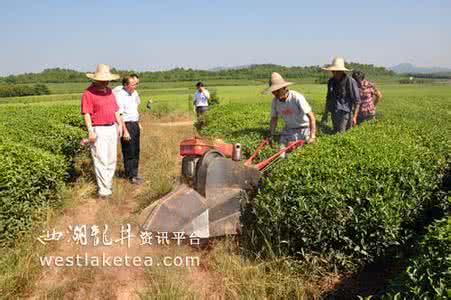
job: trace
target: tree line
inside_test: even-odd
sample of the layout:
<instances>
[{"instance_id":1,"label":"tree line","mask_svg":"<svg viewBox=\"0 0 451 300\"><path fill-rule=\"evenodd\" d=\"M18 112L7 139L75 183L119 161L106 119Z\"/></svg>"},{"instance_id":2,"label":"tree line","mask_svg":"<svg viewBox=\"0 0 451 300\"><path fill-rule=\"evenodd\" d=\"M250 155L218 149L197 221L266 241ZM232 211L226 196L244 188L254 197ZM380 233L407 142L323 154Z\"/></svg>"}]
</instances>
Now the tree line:
<instances>
[{"instance_id":1,"label":"tree line","mask_svg":"<svg viewBox=\"0 0 451 300\"><path fill-rule=\"evenodd\" d=\"M451 72L443 72L439 73L410 73L406 75L409 77L419 78L432 79L451 79Z\"/></svg>"},{"instance_id":2,"label":"tree line","mask_svg":"<svg viewBox=\"0 0 451 300\"><path fill-rule=\"evenodd\" d=\"M304 78L320 78L324 77L325 71L319 66L307 66L303 67L297 66L288 67L279 65L269 64L261 64L257 65L251 65L244 67L213 70L197 70L189 68L175 68L171 70L159 71L136 72L131 70L120 70L114 69L111 71L124 75L131 72L139 74L141 81L155 81L159 82L166 81L180 81L209 80L232 79L263 80L267 80L271 72L276 71L286 78L291 78L295 79ZM61 68L50 68L38 73L27 73L0 77L0 82L7 83L52 83L75 82L82 82L86 81L85 72ZM371 64L349 63L348 67L355 70L359 70L364 72L369 76L390 76L395 75L394 72L383 67L375 66Z\"/></svg>"},{"instance_id":3,"label":"tree line","mask_svg":"<svg viewBox=\"0 0 451 300\"><path fill-rule=\"evenodd\" d=\"M49 89L46 85L38 83L31 86L30 85L0 84L0 97L18 97L22 96L43 95L47 95L51 93Z\"/></svg>"}]
</instances>

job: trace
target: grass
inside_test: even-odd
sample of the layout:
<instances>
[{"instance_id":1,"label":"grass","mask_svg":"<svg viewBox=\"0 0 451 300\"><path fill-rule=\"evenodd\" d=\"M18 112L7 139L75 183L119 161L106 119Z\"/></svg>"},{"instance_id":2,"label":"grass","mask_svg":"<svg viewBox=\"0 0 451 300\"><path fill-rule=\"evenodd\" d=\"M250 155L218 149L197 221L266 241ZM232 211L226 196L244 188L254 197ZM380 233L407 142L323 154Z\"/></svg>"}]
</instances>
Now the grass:
<instances>
[{"instance_id":1,"label":"grass","mask_svg":"<svg viewBox=\"0 0 451 300\"><path fill-rule=\"evenodd\" d=\"M183 82L175 83L153 83L155 84L144 83L139 87L139 91L142 101L140 108L142 111L146 111L147 100L151 97L153 99L155 111L163 115L173 111L189 111L188 97L194 93L194 87ZM225 85L228 81L222 81L215 85L214 82L206 87L211 90L216 90L220 99L221 103L267 103L269 108L271 99L271 95L262 95L261 92L265 87L263 83L245 81L245 85ZM65 84L54 84L55 91L65 91L64 93L58 94L40 96L0 98L0 105L15 105L20 104L27 105L31 104L36 105L40 104L43 105L53 104L58 105L68 104L73 105L79 105L81 92L87 87L88 83L69 83ZM426 97L435 96L446 97L450 94L451 86L444 84L423 84L403 85L390 82L380 81L376 81L380 88L383 94L382 104L380 106L382 112L386 106L384 100L389 99L396 103L398 97L409 95L412 97ZM315 112L322 112L326 93L326 86L322 85L307 83L300 83L289 87L304 94ZM73 89L75 85L78 89Z\"/></svg>"},{"instance_id":2,"label":"grass","mask_svg":"<svg viewBox=\"0 0 451 300\"><path fill-rule=\"evenodd\" d=\"M0 294L6 299L16 297L22 294L31 287L30 283L34 281L40 272L41 268L34 262L36 254L43 253L46 251L45 247L39 243L31 236L28 236L18 239L16 245L10 248L0 248Z\"/></svg>"},{"instance_id":3,"label":"grass","mask_svg":"<svg viewBox=\"0 0 451 300\"><path fill-rule=\"evenodd\" d=\"M197 250L186 247L164 249L164 255L175 256L200 256L200 266L192 268L186 267L181 268L158 266L149 267L146 271L146 283L147 289L141 292L141 299L171 299L175 298L192 299L302 299L311 299L318 298L322 291L328 288L327 284L338 277L334 274L326 274L330 279L324 280L326 276L321 276L322 282L318 281L321 277L310 275L310 268L288 258L265 258L249 259L240 254L239 244L231 237L224 240L218 240L212 243L207 250ZM318 269L315 274L320 274Z\"/></svg>"},{"instance_id":4,"label":"grass","mask_svg":"<svg viewBox=\"0 0 451 300\"><path fill-rule=\"evenodd\" d=\"M266 259L257 259L251 260L239 255L238 246L229 239L224 242L220 242L214 245L212 252L208 256L208 268L220 278L219 293L226 299L294 299L315 298L319 296L321 288L313 282L314 277L302 272L302 268L294 261L287 258L278 258L274 257Z\"/></svg>"},{"instance_id":5,"label":"grass","mask_svg":"<svg viewBox=\"0 0 451 300\"><path fill-rule=\"evenodd\" d=\"M182 139L193 134L192 127L188 126L177 127L172 129L157 124L155 119L151 115L147 115L141 120L143 127L150 132L143 132L141 143L141 173L146 179L146 184L137 197L138 205L138 209L145 208L154 201L170 191L174 186L180 160L178 160L178 142ZM190 118L185 114L175 116L181 120ZM171 120L171 116L166 116L166 119Z\"/></svg>"},{"instance_id":6,"label":"grass","mask_svg":"<svg viewBox=\"0 0 451 300\"><path fill-rule=\"evenodd\" d=\"M186 247L165 249L164 255L191 256L195 255L200 257L200 267L175 267L155 266L149 267L146 271L146 288L140 295L142 299L172 299L176 298L189 299L317 299L322 291L328 288L329 284L338 277L333 274L327 274L328 280L324 275L321 282L317 278L303 271L303 266L288 258L248 259L239 254L239 245L232 239L226 239L221 241L216 241L210 246L211 250L197 251Z\"/></svg>"},{"instance_id":7,"label":"grass","mask_svg":"<svg viewBox=\"0 0 451 300\"><path fill-rule=\"evenodd\" d=\"M168 81L162 82L140 82L140 89L167 90L181 90L189 88L193 88L196 82L194 81L182 81L172 82ZM90 82L87 81L85 82L63 83L48 83L46 84L49 88L53 94L78 93L81 93L86 87ZM231 86L250 85L261 84L261 81L251 80L244 80L224 79L222 80L210 80L203 82L209 85L222 86ZM112 83L112 86L116 86L121 84L120 80Z\"/></svg>"},{"instance_id":8,"label":"grass","mask_svg":"<svg viewBox=\"0 0 451 300\"><path fill-rule=\"evenodd\" d=\"M198 293L190 287L190 285L185 281L189 274L189 270L185 268L168 267L160 266L156 266L147 268L145 275L145 279L148 287L143 291L139 293L141 299L169 299L167 300L176 299L199 299Z\"/></svg>"},{"instance_id":9,"label":"grass","mask_svg":"<svg viewBox=\"0 0 451 300\"><path fill-rule=\"evenodd\" d=\"M63 280L56 285L51 284L43 287L44 291L41 298L50 299L61 299L65 297L70 297L76 293L82 288L86 288L94 282L96 278L97 270L92 267L88 267L81 272L77 269L64 269L61 275L64 278L71 278L69 279ZM105 296L109 295L104 292L100 295ZM114 296L110 294L109 297ZM107 291L108 289L102 290Z\"/></svg>"}]
</instances>

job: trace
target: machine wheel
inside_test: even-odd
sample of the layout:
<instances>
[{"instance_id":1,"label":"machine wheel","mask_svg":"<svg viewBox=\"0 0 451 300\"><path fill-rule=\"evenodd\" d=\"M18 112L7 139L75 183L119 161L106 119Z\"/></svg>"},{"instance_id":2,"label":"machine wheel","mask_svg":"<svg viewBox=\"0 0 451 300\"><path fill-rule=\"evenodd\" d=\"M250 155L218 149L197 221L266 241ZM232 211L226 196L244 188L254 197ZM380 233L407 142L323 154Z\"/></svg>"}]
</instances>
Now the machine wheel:
<instances>
[{"instance_id":1,"label":"machine wheel","mask_svg":"<svg viewBox=\"0 0 451 300\"><path fill-rule=\"evenodd\" d=\"M219 157L225 157L225 155L221 152L217 150L207 150L202 156L199 160L196 167L196 175L194 184L196 191L205 197L206 195L205 191L206 179L209 164L215 159Z\"/></svg>"}]
</instances>

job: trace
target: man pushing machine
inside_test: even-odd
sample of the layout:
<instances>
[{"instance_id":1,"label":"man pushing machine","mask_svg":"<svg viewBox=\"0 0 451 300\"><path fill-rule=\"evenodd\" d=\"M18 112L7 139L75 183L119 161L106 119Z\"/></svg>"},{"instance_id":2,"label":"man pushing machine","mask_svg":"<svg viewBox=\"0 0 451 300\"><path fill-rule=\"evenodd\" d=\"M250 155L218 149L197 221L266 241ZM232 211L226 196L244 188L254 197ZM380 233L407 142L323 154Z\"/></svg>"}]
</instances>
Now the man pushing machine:
<instances>
[{"instance_id":1,"label":"man pushing machine","mask_svg":"<svg viewBox=\"0 0 451 300\"><path fill-rule=\"evenodd\" d=\"M267 93L271 92L274 97L272 101L270 126L269 127L269 132L271 140L275 137L275 132L277 125L278 117L281 116L284 121L285 125L280 135L279 142L283 146L287 146L289 142L303 140L309 143L314 143L316 139L316 129L315 116L310 106L303 95L295 91L291 91L286 87L293 83L285 81L281 75L275 72L273 72L269 82L269 86L263 93Z\"/></svg>"}]
</instances>

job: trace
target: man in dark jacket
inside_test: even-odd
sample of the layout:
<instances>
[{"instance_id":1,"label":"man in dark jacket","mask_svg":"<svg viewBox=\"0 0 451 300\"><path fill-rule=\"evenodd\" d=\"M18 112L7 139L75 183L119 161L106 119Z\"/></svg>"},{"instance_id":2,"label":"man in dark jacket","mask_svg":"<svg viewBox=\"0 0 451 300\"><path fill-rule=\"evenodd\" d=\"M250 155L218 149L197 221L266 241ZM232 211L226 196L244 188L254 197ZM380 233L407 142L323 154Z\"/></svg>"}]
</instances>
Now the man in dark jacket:
<instances>
[{"instance_id":1,"label":"man in dark jacket","mask_svg":"<svg viewBox=\"0 0 451 300\"><path fill-rule=\"evenodd\" d=\"M358 83L350 76L344 72L349 71L345 66L343 58L337 57L333 59L332 65L331 65L323 70L331 71L333 75L328 82L328 87L326 101L325 113L331 112L332 116L333 128L335 133L346 131L357 123L357 118L359 110L360 100L360 96Z\"/></svg>"}]
</instances>

